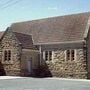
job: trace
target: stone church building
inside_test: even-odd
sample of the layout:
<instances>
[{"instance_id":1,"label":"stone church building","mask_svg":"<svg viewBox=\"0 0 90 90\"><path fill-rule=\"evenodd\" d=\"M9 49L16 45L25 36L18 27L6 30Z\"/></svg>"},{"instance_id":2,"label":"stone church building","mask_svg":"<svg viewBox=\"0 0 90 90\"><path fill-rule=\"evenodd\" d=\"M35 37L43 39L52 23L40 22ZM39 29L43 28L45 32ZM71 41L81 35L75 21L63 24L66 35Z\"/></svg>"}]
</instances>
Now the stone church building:
<instances>
[{"instance_id":1,"label":"stone church building","mask_svg":"<svg viewBox=\"0 0 90 90\"><path fill-rule=\"evenodd\" d=\"M25 76L48 77L52 76L56 77L71 78L80 78L89 79L90 77L90 17L90 12L85 12L87 13L82 13L69 15L54 17L44 19L34 20L30 21L13 23L10 27L9 26L5 32L0 32L0 75L8 75Z\"/></svg>"}]
</instances>

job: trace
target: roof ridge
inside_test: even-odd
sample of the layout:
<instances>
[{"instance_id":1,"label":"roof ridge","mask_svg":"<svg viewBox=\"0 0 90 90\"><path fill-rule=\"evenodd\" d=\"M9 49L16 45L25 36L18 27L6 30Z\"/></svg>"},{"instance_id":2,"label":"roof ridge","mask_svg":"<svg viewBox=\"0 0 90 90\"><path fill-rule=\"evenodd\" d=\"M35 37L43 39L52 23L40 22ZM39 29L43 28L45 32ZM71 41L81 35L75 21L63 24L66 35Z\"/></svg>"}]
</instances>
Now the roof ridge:
<instances>
[{"instance_id":1,"label":"roof ridge","mask_svg":"<svg viewBox=\"0 0 90 90\"><path fill-rule=\"evenodd\" d=\"M55 18L61 17L65 17L77 15L88 14L90 14L89 10L88 12L84 12L76 13L68 14L59 16L55 16L43 18L30 20L26 21L22 21L13 23L11 26L14 24L26 23L30 22L43 20Z\"/></svg>"}]
</instances>

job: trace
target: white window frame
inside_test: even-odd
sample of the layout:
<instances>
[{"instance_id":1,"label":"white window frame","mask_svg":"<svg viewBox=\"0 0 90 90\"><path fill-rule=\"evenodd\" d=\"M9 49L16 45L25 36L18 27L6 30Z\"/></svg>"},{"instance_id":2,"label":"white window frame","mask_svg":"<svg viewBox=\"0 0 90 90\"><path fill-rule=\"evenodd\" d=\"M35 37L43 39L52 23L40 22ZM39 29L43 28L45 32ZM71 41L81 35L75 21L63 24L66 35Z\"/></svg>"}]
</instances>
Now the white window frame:
<instances>
[{"instance_id":1,"label":"white window frame","mask_svg":"<svg viewBox=\"0 0 90 90\"><path fill-rule=\"evenodd\" d=\"M65 50L65 61L75 61L77 58L77 54L76 49L67 49L70 50L70 60L67 60L67 50ZM72 60L71 54L71 50L74 50L74 60Z\"/></svg>"},{"instance_id":2,"label":"white window frame","mask_svg":"<svg viewBox=\"0 0 90 90\"><path fill-rule=\"evenodd\" d=\"M11 62L12 64L12 50L10 49L4 49L2 53L2 60L3 64L5 62ZM11 51L11 59L9 60L5 60L5 51Z\"/></svg>"},{"instance_id":3,"label":"white window frame","mask_svg":"<svg viewBox=\"0 0 90 90\"><path fill-rule=\"evenodd\" d=\"M43 52L43 60L47 61L51 61L53 60L53 51L48 50L50 51L46 50L44 51ZM50 60L49 59L49 55L50 57L49 52L51 52L52 54L51 58L52 56L52 59ZM45 56L46 52L48 52L48 60L46 60L46 56L45 58L46 54Z\"/></svg>"}]
</instances>

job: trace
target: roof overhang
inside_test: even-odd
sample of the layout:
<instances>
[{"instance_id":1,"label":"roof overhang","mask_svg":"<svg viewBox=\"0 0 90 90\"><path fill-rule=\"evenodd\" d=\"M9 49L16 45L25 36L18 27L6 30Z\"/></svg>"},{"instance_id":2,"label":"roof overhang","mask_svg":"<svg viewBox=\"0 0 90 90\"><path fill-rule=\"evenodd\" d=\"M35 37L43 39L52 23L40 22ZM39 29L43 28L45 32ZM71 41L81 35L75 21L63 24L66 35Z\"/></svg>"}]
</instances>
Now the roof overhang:
<instances>
[{"instance_id":1,"label":"roof overhang","mask_svg":"<svg viewBox=\"0 0 90 90\"><path fill-rule=\"evenodd\" d=\"M42 47L42 51L44 48L45 50L49 50L54 49L52 50L61 49L65 49L69 48L67 49L71 48L69 49L74 48L83 48L86 42L84 41L86 40L82 40L78 41L70 41L66 42L68 41L64 42L60 42L56 43L58 42L54 43L39 43L34 45L38 45Z\"/></svg>"},{"instance_id":2,"label":"roof overhang","mask_svg":"<svg viewBox=\"0 0 90 90\"><path fill-rule=\"evenodd\" d=\"M76 41L69 41L59 42L55 42L43 43L34 43L34 45L55 45L68 44L74 44L78 43L78 44L86 41L84 40L78 40Z\"/></svg>"}]
</instances>

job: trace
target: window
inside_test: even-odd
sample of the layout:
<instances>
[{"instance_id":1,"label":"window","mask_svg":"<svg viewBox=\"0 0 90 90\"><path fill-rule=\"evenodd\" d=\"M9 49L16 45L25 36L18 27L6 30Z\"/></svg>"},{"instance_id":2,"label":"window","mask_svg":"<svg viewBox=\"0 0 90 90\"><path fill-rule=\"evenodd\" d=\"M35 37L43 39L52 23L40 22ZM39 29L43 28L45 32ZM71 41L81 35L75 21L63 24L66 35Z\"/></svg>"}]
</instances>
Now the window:
<instances>
[{"instance_id":1,"label":"window","mask_svg":"<svg viewBox=\"0 0 90 90\"><path fill-rule=\"evenodd\" d=\"M49 59L51 62L52 58L52 51L49 51Z\"/></svg>"},{"instance_id":2,"label":"window","mask_svg":"<svg viewBox=\"0 0 90 90\"><path fill-rule=\"evenodd\" d=\"M67 50L66 53L67 57L66 55L67 60L70 60L70 50Z\"/></svg>"},{"instance_id":3,"label":"window","mask_svg":"<svg viewBox=\"0 0 90 90\"><path fill-rule=\"evenodd\" d=\"M4 51L4 60L6 61L8 56L7 55L7 51Z\"/></svg>"},{"instance_id":4,"label":"window","mask_svg":"<svg viewBox=\"0 0 90 90\"><path fill-rule=\"evenodd\" d=\"M10 61L11 59L11 51L9 50L5 50L4 53L4 60L6 61Z\"/></svg>"},{"instance_id":5,"label":"window","mask_svg":"<svg viewBox=\"0 0 90 90\"><path fill-rule=\"evenodd\" d=\"M43 56L46 61L51 61L52 59L52 51L45 51Z\"/></svg>"},{"instance_id":6,"label":"window","mask_svg":"<svg viewBox=\"0 0 90 90\"><path fill-rule=\"evenodd\" d=\"M75 51L73 50L71 50L71 59L72 61L75 60Z\"/></svg>"},{"instance_id":7,"label":"window","mask_svg":"<svg viewBox=\"0 0 90 90\"><path fill-rule=\"evenodd\" d=\"M45 54L45 59L47 62L48 58L48 51L46 51Z\"/></svg>"},{"instance_id":8,"label":"window","mask_svg":"<svg viewBox=\"0 0 90 90\"><path fill-rule=\"evenodd\" d=\"M8 54L8 61L11 60L11 51L9 49Z\"/></svg>"},{"instance_id":9,"label":"window","mask_svg":"<svg viewBox=\"0 0 90 90\"><path fill-rule=\"evenodd\" d=\"M75 50L73 50L69 49L71 50L66 50L66 60L70 60L71 61L75 60Z\"/></svg>"}]
</instances>

